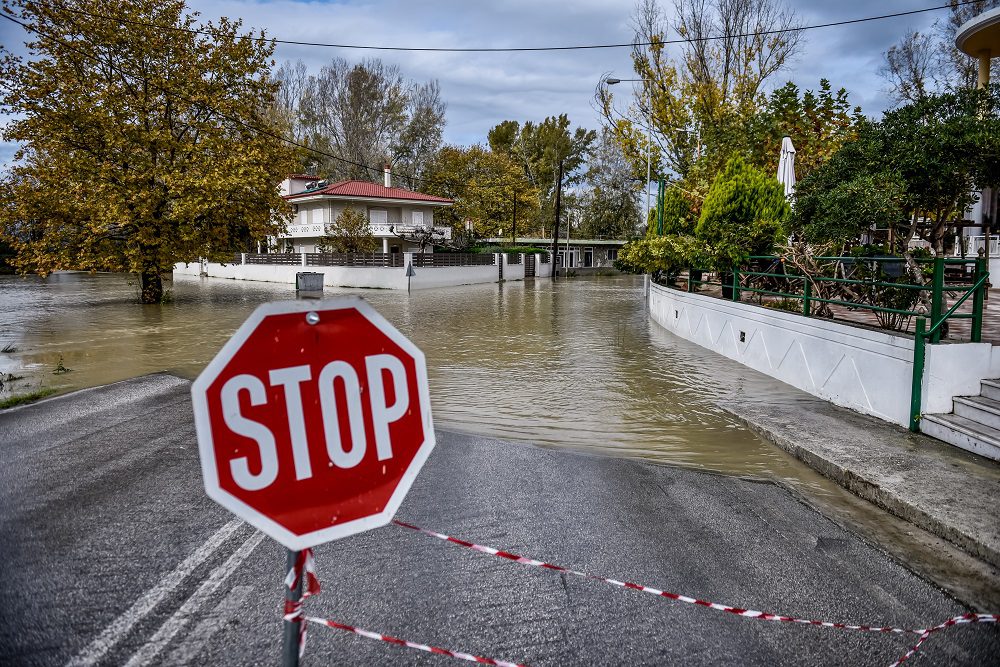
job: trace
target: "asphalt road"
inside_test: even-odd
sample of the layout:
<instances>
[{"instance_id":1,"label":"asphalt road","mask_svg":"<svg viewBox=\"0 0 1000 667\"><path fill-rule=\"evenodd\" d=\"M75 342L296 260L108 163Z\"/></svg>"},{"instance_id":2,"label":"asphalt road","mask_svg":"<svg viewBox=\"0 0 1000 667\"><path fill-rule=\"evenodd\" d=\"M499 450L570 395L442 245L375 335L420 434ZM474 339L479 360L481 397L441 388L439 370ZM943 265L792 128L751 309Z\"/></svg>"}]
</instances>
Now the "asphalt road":
<instances>
[{"instance_id":1,"label":"asphalt road","mask_svg":"<svg viewBox=\"0 0 1000 667\"><path fill-rule=\"evenodd\" d=\"M277 546L209 501L202 491L187 381L156 375L60 397L0 414L0 665L170 664L273 665L279 661L284 553ZM888 556L842 530L775 484L623 460L585 456L457 434L439 433L439 444L397 516L417 525L576 569L742 607L828 620L923 628L967 610ZM501 560L393 526L318 547L317 564L324 592L306 603L308 613L418 642L534 665L611 664L888 665L903 654L915 637L861 633L753 620ZM462 664L450 659L313 625L303 665ZM1000 633L995 625L959 627L933 637L912 664L998 664Z\"/></svg>"}]
</instances>

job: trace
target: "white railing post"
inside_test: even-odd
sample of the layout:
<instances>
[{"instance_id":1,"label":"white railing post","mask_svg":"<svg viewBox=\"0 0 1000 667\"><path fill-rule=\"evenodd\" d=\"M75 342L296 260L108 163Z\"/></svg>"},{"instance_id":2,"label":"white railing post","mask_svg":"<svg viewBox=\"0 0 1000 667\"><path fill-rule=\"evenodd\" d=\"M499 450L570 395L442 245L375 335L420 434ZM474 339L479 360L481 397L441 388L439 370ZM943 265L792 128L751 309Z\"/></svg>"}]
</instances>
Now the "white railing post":
<instances>
[{"instance_id":1,"label":"white railing post","mask_svg":"<svg viewBox=\"0 0 1000 667\"><path fill-rule=\"evenodd\" d=\"M241 265L246 265L246 257L247 253L243 252L242 254L241 252Z\"/></svg>"},{"instance_id":2,"label":"white railing post","mask_svg":"<svg viewBox=\"0 0 1000 667\"><path fill-rule=\"evenodd\" d=\"M307 265L307 255L305 251L301 251L301 266L306 267Z\"/></svg>"}]
</instances>

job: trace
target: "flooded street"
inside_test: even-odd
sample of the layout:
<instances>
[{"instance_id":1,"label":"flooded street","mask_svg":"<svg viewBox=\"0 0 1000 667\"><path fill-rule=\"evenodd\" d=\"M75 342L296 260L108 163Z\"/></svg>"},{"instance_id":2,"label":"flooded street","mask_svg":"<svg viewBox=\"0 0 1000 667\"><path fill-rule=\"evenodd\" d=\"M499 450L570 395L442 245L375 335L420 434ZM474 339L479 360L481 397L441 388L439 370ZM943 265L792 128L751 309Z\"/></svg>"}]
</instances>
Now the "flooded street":
<instances>
[{"instance_id":1,"label":"flooded street","mask_svg":"<svg viewBox=\"0 0 1000 667\"><path fill-rule=\"evenodd\" d=\"M412 292L327 289L326 295L360 294L423 350L427 358L436 427L511 440L781 481L836 521L863 533L953 590L981 590L983 579L955 573L952 547L861 500L755 434L718 406L727 401L798 402L815 399L669 333L647 318L641 277L621 276L515 282ZM0 276L0 350L0 371L6 380L0 398L46 387L63 391L96 386L162 370L193 379L257 305L270 300L296 298L291 285L181 277L172 283L171 302L161 306L138 306L135 287L126 276L65 273L43 279ZM69 372L55 373L61 363Z\"/></svg>"},{"instance_id":2,"label":"flooded street","mask_svg":"<svg viewBox=\"0 0 1000 667\"><path fill-rule=\"evenodd\" d=\"M745 388L753 374L732 362L675 337L649 322L644 308L641 277L608 277L554 282L545 280L418 291L411 294L380 290L327 290L326 295L360 294L423 349L428 359L436 425L447 429L744 474L795 477L785 455L741 427L715 404L724 396L755 395ZM13 345L17 351L0 357L0 371L24 377L5 386L5 395L45 386L64 390L95 386L161 370L193 379L254 308L263 301L296 298L290 285L178 277L173 283L172 302L162 306L137 306L134 287L125 276L71 273L45 279L0 278L0 346ZM778 383L765 381L768 401L793 400L799 393ZM71 372L56 374L60 362Z\"/></svg>"}]
</instances>

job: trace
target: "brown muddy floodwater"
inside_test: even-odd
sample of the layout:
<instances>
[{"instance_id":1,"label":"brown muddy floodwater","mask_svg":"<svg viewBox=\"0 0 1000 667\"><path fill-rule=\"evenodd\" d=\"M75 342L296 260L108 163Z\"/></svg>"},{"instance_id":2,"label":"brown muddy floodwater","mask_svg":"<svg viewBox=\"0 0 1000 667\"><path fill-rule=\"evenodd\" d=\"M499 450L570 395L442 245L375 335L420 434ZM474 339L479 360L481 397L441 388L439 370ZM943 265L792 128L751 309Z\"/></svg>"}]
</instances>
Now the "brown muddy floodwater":
<instances>
[{"instance_id":1,"label":"brown muddy floodwater","mask_svg":"<svg viewBox=\"0 0 1000 667\"><path fill-rule=\"evenodd\" d=\"M715 404L721 399L792 401L802 394L784 384L767 380L733 362L673 336L647 319L640 278L628 276L529 281L417 291L327 289L326 295L360 294L423 350L427 356L436 426L453 430L749 475L797 477L786 456L748 431ZM255 307L264 301L296 298L291 285L179 277L172 284L172 303L160 306L138 306L135 287L125 275L61 273L47 279L0 277L0 348L11 344L17 351L0 355L0 371L25 377L5 385L4 396L43 386L67 390L99 385L161 370L193 379ZM61 361L68 373L54 374Z\"/></svg>"},{"instance_id":2,"label":"brown muddy floodwater","mask_svg":"<svg viewBox=\"0 0 1000 667\"><path fill-rule=\"evenodd\" d=\"M441 428L554 447L619 456L780 481L842 525L851 527L966 600L1000 600L1000 585L990 584L994 574L972 561L946 543L863 502L742 426L718 404L731 401L808 402L816 399L675 336L648 320L640 277L620 276L515 282L412 292L377 290L327 289L326 295L360 294L422 349L427 357L435 424ZM115 274L60 273L46 279L0 276L0 398L47 386L65 392L164 370L193 380L255 307L265 301L297 298L292 285L178 277L171 285L172 302L158 306L138 306L136 288L129 277ZM61 363L70 372L54 374Z\"/></svg>"}]
</instances>

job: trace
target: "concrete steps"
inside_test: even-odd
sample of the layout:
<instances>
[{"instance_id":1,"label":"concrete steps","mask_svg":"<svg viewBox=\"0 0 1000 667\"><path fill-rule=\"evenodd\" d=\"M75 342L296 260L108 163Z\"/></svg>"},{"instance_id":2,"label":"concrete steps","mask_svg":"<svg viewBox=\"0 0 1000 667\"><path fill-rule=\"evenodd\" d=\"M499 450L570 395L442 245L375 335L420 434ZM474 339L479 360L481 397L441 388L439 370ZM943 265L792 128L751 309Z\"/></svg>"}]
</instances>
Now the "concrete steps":
<instances>
[{"instance_id":1,"label":"concrete steps","mask_svg":"<svg viewBox=\"0 0 1000 667\"><path fill-rule=\"evenodd\" d=\"M1000 461L1000 380L982 380L980 396L958 397L953 399L953 412L948 414L924 414L920 423L921 432L966 450L985 457Z\"/></svg>"}]
</instances>

